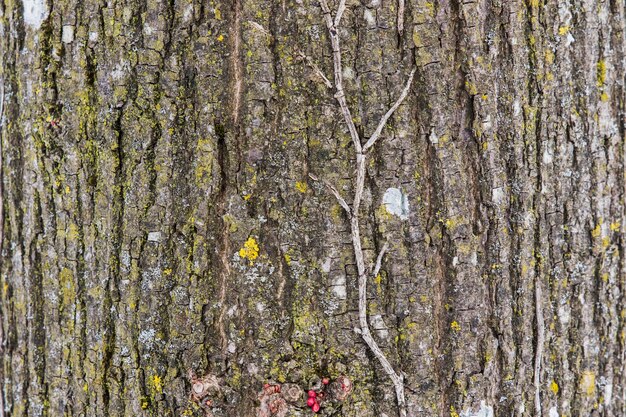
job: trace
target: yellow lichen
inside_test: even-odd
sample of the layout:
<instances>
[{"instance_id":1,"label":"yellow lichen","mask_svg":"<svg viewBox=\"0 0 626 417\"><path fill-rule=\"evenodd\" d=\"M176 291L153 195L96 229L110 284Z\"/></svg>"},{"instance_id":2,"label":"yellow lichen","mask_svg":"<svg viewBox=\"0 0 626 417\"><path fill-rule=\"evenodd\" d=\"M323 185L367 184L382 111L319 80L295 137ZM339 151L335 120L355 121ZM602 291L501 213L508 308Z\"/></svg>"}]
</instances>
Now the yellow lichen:
<instances>
[{"instance_id":1,"label":"yellow lichen","mask_svg":"<svg viewBox=\"0 0 626 417\"><path fill-rule=\"evenodd\" d=\"M478 92L477 89L476 85L475 85L469 81L466 81L465 86L468 93L473 96L477 95Z\"/></svg>"},{"instance_id":2,"label":"yellow lichen","mask_svg":"<svg viewBox=\"0 0 626 417\"><path fill-rule=\"evenodd\" d=\"M225 39L224 38L223 34L219 34L221 35L218 35L217 39L220 43L221 42Z\"/></svg>"},{"instance_id":3,"label":"yellow lichen","mask_svg":"<svg viewBox=\"0 0 626 417\"><path fill-rule=\"evenodd\" d=\"M307 184L304 182L299 182L299 181L295 183L295 187L299 192L304 193L307 191Z\"/></svg>"},{"instance_id":4,"label":"yellow lichen","mask_svg":"<svg viewBox=\"0 0 626 417\"><path fill-rule=\"evenodd\" d=\"M601 234L601 228L602 222L599 222L591 232L592 237L595 238L599 237Z\"/></svg>"},{"instance_id":5,"label":"yellow lichen","mask_svg":"<svg viewBox=\"0 0 626 417\"><path fill-rule=\"evenodd\" d=\"M597 71L597 87L601 87L605 84L606 80L606 62L603 60L599 60L596 66Z\"/></svg>"},{"instance_id":6,"label":"yellow lichen","mask_svg":"<svg viewBox=\"0 0 626 417\"><path fill-rule=\"evenodd\" d=\"M610 224L610 230L614 232L619 231L620 229L620 223L618 222L614 222Z\"/></svg>"},{"instance_id":7,"label":"yellow lichen","mask_svg":"<svg viewBox=\"0 0 626 417\"><path fill-rule=\"evenodd\" d=\"M460 325L457 321L453 321L450 325L450 326L452 330L457 332L461 330L461 326Z\"/></svg>"},{"instance_id":8,"label":"yellow lichen","mask_svg":"<svg viewBox=\"0 0 626 417\"><path fill-rule=\"evenodd\" d=\"M550 385L550 389L555 395L558 394L559 388L558 384L553 380Z\"/></svg>"},{"instance_id":9,"label":"yellow lichen","mask_svg":"<svg viewBox=\"0 0 626 417\"><path fill-rule=\"evenodd\" d=\"M162 390L162 381L159 375L155 374L152 378L152 384L154 388L155 392L159 393L160 395L163 391Z\"/></svg>"},{"instance_id":10,"label":"yellow lichen","mask_svg":"<svg viewBox=\"0 0 626 417\"><path fill-rule=\"evenodd\" d=\"M239 255L241 258L245 258L249 260L251 264L259 255L259 247L256 241L253 237L249 237L246 241L243 246L239 251Z\"/></svg>"},{"instance_id":11,"label":"yellow lichen","mask_svg":"<svg viewBox=\"0 0 626 417\"><path fill-rule=\"evenodd\" d=\"M563 36L567 34L570 30L570 26L561 26L558 31L559 35Z\"/></svg>"}]
</instances>

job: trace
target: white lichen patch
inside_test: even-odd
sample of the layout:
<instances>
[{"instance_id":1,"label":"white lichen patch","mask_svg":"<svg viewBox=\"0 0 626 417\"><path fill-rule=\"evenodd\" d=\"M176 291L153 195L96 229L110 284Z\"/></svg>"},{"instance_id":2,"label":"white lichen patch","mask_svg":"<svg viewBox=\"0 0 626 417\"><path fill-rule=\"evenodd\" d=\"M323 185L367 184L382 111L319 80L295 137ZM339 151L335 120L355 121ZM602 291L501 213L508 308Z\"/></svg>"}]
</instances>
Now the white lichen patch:
<instances>
[{"instance_id":1,"label":"white lichen patch","mask_svg":"<svg viewBox=\"0 0 626 417\"><path fill-rule=\"evenodd\" d=\"M505 196L505 192L503 187L492 188L492 199L493 203L498 204L499 204L503 203Z\"/></svg>"},{"instance_id":2,"label":"white lichen patch","mask_svg":"<svg viewBox=\"0 0 626 417\"><path fill-rule=\"evenodd\" d=\"M30 26L35 29L39 29L44 20L47 18L49 13L46 2L45 0L23 0L23 13L24 23Z\"/></svg>"},{"instance_id":3,"label":"white lichen patch","mask_svg":"<svg viewBox=\"0 0 626 417\"><path fill-rule=\"evenodd\" d=\"M474 411L470 409L464 411L459 415L462 417L494 417L494 411L492 406L487 405L485 401L483 400L480 405L479 411Z\"/></svg>"},{"instance_id":4,"label":"white lichen patch","mask_svg":"<svg viewBox=\"0 0 626 417\"><path fill-rule=\"evenodd\" d=\"M155 242L160 242L161 240L161 232L155 231L153 232L149 232L148 235L148 241Z\"/></svg>"},{"instance_id":5,"label":"white lichen patch","mask_svg":"<svg viewBox=\"0 0 626 417\"><path fill-rule=\"evenodd\" d=\"M62 41L67 44L73 42L74 38L74 26L68 25L64 25L62 28Z\"/></svg>"},{"instance_id":6,"label":"white lichen patch","mask_svg":"<svg viewBox=\"0 0 626 417\"><path fill-rule=\"evenodd\" d=\"M383 204L388 212L393 215L397 216L404 220L408 219L409 211L409 204L407 195L403 193L400 189L396 188L388 188L383 197Z\"/></svg>"},{"instance_id":7,"label":"white lichen patch","mask_svg":"<svg viewBox=\"0 0 626 417\"><path fill-rule=\"evenodd\" d=\"M141 331L138 338L139 343L144 346L147 350L150 350L153 346L155 340L156 332L154 329L147 329L142 331Z\"/></svg>"}]
</instances>

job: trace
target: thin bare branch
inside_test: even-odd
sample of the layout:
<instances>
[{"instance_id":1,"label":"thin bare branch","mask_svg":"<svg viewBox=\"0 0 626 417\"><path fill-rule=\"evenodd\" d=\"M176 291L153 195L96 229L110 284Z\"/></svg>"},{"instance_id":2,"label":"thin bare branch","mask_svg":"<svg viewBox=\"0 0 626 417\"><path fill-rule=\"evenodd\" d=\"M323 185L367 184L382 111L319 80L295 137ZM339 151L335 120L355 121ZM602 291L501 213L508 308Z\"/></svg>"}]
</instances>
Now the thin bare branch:
<instances>
[{"instance_id":1,"label":"thin bare branch","mask_svg":"<svg viewBox=\"0 0 626 417\"><path fill-rule=\"evenodd\" d=\"M326 0L320 0L321 5L331 41L333 53L334 73L336 93L335 96L339 103L346 123L356 150L361 153L362 147L359 136L353 121L345 96L343 88L343 82L341 56L341 52L339 42L339 36L331 15L330 9Z\"/></svg>"},{"instance_id":2,"label":"thin bare branch","mask_svg":"<svg viewBox=\"0 0 626 417\"><path fill-rule=\"evenodd\" d=\"M378 139L389 118L390 118L407 96L410 90L410 89L416 70L415 66L411 72L406 84L401 94L397 100L394 104L386 113L381 119L379 123L377 128L370 138L363 147L363 152L367 151L367 150L373 146Z\"/></svg>"},{"instance_id":3,"label":"thin bare branch","mask_svg":"<svg viewBox=\"0 0 626 417\"><path fill-rule=\"evenodd\" d=\"M372 274L375 278L378 275L381 267L382 259L384 255L388 249L388 242L385 242L378 255L374 269Z\"/></svg>"},{"instance_id":4,"label":"thin bare branch","mask_svg":"<svg viewBox=\"0 0 626 417\"><path fill-rule=\"evenodd\" d=\"M366 165L366 155L357 152L357 175L353 205L353 214L351 218L351 232L354 251L357 265L359 298L359 323L361 328L362 336L364 340L387 374L392 381L396 392L399 413L401 417L407 417L404 389L404 379L402 374L395 371L393 367L372 336L367 318L367 272L366 272L363 252L361 244L358 212L363 193L364 188Z\"/></svg>"},{"instance_id":5,"label":"thin bare branch","mask_svg":"<svg viewBox=\"0 0 626 417\"><path fill-rule=\"evenodd\" d=\"M335 27L338 27L340 23L341 19L346 7L346 0L341 0L339 5L338 8L337 13L335 17L334 24Z\"/></svg>"},{"instance_id":6,"label":"thin bare branch","mask_svg":"<svg viewBox=\"0 0 626 417\"><path fill-rule=\"evenodd\" d=\"M397 101L382 118L376 130L365 146L362 146L348 107L343 88L341 53L337 28L345 8L345 0L340 0L337 14L333 22L327 0L320 0L321 6L331 41L333 53L334 75L336 92L335 97L338 101L353 142L354 143L357 169L353 203L351 212L345 201L334 187L326 183L344 209L350 214L350 222L351 234L358 275L358 287L359 299L358 303L360 334L391 380L395 389L400 417L407 417L405 396L404 377L401 372L396 372L392 365L378 345L371 333L367 317L367 284L368 274L366 270L360 235L359 214L360 203L363 196L366 168L366 156L365 151L374 145L380 135L388 120L407 96L416 70L412 70L406 85ZM386 242L378 256L374 270L376 276L381 268L383 256L387 249ZM314 180L318 179L311 175L309 176Z\"/></svg>"},{"instance_id":7,"label":"thin bare branch","mask_svg":"<svg viewBox=\"0 0 626 417\"><path fill-rule=\"evenodd\" d=\"M351 216L351 210L349 206L345 200L341 195L337 189L329 182L325 180L322 180L322 181L335 197L338 201L342 208L347 212L348 216ZM309 177L313 180L318 182L318 178L312 174L309 174Z\"/></svg>"},{"instance_id":8,"label":"thin bare branch","mask_svg":"<svg viewBox=\"0 0 626 417\"><path fill-rule=\"evenodd\" d=\"M316 73L316 74L322 78L324 84L330 89L334 88L332 83L324 74L318 66L314 63L312 59L301 51L299 51L299 54L307 63Z\"/></svg>"}]
</instances>

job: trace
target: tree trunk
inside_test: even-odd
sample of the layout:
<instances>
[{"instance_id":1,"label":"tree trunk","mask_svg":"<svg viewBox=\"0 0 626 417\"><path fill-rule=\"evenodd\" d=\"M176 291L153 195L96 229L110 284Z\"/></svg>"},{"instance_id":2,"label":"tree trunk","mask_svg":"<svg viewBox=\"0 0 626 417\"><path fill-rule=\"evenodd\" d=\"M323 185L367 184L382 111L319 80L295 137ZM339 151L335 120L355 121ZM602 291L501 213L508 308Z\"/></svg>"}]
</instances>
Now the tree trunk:
<instances>
[{"instance_id":1,"label":"tree trunk","mask_svg":"<svg viewBox=\"0 0 626 417\"><path fill-rule=\"evenodd\" d=\"M358 281L349 217L324 183L332 184L351 205L357 168L353 143L336 98L321 76L333 80L333 53L322 11L317 0L185 0L167 1L23 0L0 3L0 49L2 68L0 319L0 416L188 416L206 413L192 399L189 371L218 378L221 389L210 412L217 416L262 416L258 395L265 383L294 383L307 390L324 377L348 376L355 388L343 404L322 408L321 416L398 416L394 385L359 334ZM358 134L367 139L402 91L413 67L418 68L410 92L368 154L364 192L358 221L366 267L373 270L379 250L387 243L379 275L368 278L368 317L373 336L396 371L403 374L409 416L626 416L626 287L624 248L626 15L624 0L502 1L349 0L339 28L345 93ZM289 407L289 415L312 415L303 401Z\"/></svg>"}]
</instances>

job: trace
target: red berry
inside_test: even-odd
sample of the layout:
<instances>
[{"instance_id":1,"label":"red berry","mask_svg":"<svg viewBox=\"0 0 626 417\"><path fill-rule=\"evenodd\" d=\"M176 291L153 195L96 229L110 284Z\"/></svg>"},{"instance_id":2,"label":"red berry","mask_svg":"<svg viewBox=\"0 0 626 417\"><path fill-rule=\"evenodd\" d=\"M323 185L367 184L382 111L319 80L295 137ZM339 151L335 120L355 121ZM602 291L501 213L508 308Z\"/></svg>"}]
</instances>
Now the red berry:
<instances>
[{"instance_id":1,"label":"red berry","mask_svg":"<svg viewBox=\"0 0 626 417\"><path fill-rule=\"evenodd\" d=\"M316 413L319 412L320 408L320 406L318 402L315 402L312 408L312 411Z\"/></svg>"},{"instance_id":2,"label":"red berry","mask_svg":"<svg viewBox=\"0 0 626 417\"><path fill-rule=\"evenodd\" d=\"M309 390L308 392L308 396L309 398L313 398L316 397L317 394L316 393L314 390Z\"/></svg>"},{"instance_id":3,"label":"red berry","mask_svg":"<svg viewBox=\"0 0 626 417\"><path fill-rule=\"evenodd\" d=\"M312 407L313 407L316 402L315 398L311 397L309 397L307 401L307 406Z\"/></svg>"},{"instance_id":4,"label":"red berry","mask_svg":"<svg viewBox=\"0 0 626 417\"><path fill-rule=\"evenodd\" d=\"M322 382L324 385L328 385L330 382L328 378L324 378L323 377Z\"/></svg>"}]
</instances>

